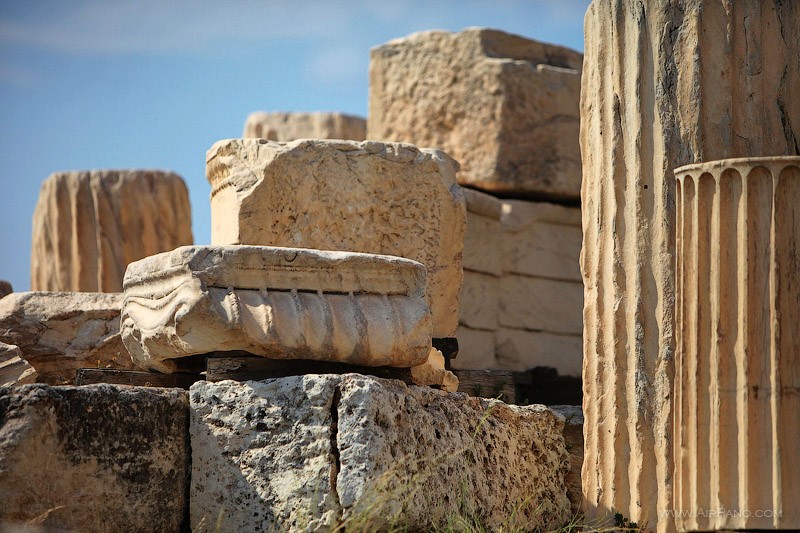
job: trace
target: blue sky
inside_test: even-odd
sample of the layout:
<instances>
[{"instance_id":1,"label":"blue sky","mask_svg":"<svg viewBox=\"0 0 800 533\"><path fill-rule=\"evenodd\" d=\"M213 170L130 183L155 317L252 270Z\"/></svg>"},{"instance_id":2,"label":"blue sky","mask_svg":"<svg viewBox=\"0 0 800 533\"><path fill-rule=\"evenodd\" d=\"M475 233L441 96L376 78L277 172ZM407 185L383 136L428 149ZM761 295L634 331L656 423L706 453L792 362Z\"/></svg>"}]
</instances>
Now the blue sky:
<instances>
[{"instance_id":1,"label":"blue sky","mask_svg":"<svg viewBox=\"0 0 800 533\"><path fill-rule=\"evenodd\" d=\"M331 1L107 0L0 0L0 262L0 279L10 280L16 291L29 289L31 220L41 182L53 171L100 168L162 168L182 174L190 190L195 243L202 244L210 241L209 187L204 176L205 152L216 140L240 136L245 118L251 111L338 111L367 116L369 48L426 28L456 31L469 26L491 27L583 50L582 22L589 0Z\"/></svg>"}]
</instances>

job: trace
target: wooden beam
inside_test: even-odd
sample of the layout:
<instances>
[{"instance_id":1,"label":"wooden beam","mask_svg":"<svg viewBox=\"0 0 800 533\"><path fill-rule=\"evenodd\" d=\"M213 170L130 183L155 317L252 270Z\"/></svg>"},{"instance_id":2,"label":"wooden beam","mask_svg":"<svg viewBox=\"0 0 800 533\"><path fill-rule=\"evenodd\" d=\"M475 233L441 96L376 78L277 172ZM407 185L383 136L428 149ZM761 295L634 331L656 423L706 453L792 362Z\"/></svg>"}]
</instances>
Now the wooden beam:
<instances>
[{"instance_id":1,"label":"wooden beam","mask_svg":"<svg viewBox=\"0 0 800 533\"><path fill-rule=\"evenodd\" d=\"M180 388L187 389L195 382L203 379L202 375L198 374L182 373L164 374L153 372L126 370L84 368L76 371L75 385L86 385L103 383L110 384L152 387Z\"/></svg>"},{"instance_id":2,"label":"wooden beam","mask_svg":"<svg viewBox=\"0 0 800 533\"><path fill-rule=\"evenodd\" d=\"M488 398L496 398L501 400L506 403L512 404L516 402L516 389L514 372L503 370L452 370L459 380L458 392L464 392L472 396Z\"/></svg>"},{"instance_id":3,"label":"wooden beam","mask_svg":"<svg viewBox=\"0 0 800 533\"><path fill-rule=\"evenodd\" d=\"M410 369L406 368L357 366L341 363L307 360L277 360L254 356L209 356L206 361L206 381L220 381L226 379L230 379L239 381L258 380L309 374L334 374L357 373L390 379L399 379L412 385Z\"/></svg>"}]
</instances>

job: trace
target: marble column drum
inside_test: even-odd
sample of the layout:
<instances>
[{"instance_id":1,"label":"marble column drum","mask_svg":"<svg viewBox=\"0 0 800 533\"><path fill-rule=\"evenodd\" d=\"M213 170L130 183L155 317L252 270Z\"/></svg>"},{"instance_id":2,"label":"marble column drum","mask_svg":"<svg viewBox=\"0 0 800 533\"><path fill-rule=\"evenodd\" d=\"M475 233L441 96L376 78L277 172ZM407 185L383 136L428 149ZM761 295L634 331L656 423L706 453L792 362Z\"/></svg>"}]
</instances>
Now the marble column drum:
<instances>
[{"instance_id":1,"label":"marble column drum","mask_svg":"<svg viewBox=\"0 0 800 533\"><path fill-rule=\"evenodd\" d=\"M674 443L674 505L678 530L692 530L800 528L800 435L796 424L800 409L800 157L773 157L715 161L682 167L676 170L676 349Z\"/></svg>"}]
</instances>

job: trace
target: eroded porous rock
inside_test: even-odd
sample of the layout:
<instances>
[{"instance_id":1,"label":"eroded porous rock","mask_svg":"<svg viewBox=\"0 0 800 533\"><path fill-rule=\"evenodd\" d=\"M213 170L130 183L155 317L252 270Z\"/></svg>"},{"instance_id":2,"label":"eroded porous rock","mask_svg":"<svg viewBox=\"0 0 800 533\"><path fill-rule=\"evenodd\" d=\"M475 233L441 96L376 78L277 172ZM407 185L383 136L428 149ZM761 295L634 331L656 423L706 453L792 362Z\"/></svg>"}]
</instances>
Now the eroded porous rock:
<instances>
[{"instance_id":1,"label":"eroded porous rock","mask_svg":"<svg viewBox=\"0 0 800 533\"><path fill-rule=\"evenodd\" d=\"M570 470L566 481L568 497L570 501L573 516L579 516L582 509L582 496L581 473L583 463L584 427L583 411L580 405L548 405L549 409L563 416L565 420L563 433L566 447L570 457Z\"/></svg>"},{"instance_id":2,"label":"eroded porous rock","mask_svg":"<svg viewBox=\"0 0 800 533\"><path fill-rule=\"evenodd\" d=\"M191 523L195 531L251 531L276 529L293 531L327 528L344 521L345 527L357 530L385 530L393 524L423 531L460 517L471 516L493 531L505 524L525 530L552 529L568 522L571 513L564 482L570 465L562 434L563 420L543 406L511 407L498 401L481 399L355 374L338 375L310 375L254 382L197 382L190 391L192 451Z\"/></svg>"},{"instance_id":3,"label":"eroded porous rock","mask_svg":"<svg viewBox=\"0 0 800 533\"><path fill-rule=\"evenodd\" d=\"M457 33L425 31L372 48L370 56L370 94L367 133L369 139L410 142L417 145L440 147L461 163L460 183L506 194L531 195L577 199L580 193L581 163L579 144L579 102L582 55L575 51L490 29L470 28Z\"/></svg>"},{"instance_id":4,"label":"eroded porous rock","mask_svg":"<svg viewBox=\"0 0 800 533\"><path fill-rule=\"evenodd\" d=\"M0 506L0 521L42 524L49 529L88 532L126 531L145 532L155 531L174 532L182 531L188 494L189 455L187 394L184 390L95 385L80 387L56 387L35 384L14 388L0 388L0 493L4 502Z\"/></svg>"},{"instance_id":5,"label":"eroded porous rock","mask_svg":"<svg viewBox=\"0 0 800 533\"><path fill-rule=\"evenodd\" d=\"M259 139L235 139L216 142L207 153L207 176L211 186L212 245L241 244L296 247L384 254L410 258L427 267L427 295L433 317L433 336L449 337L454 334L458 320L458 297L462 280L461 266L465 223L464 198L454 176L459 165L441 150L421 149L409 144L320 140L304 140L280 143Z\"/></svg>"},{"instance_id":6,"label":"eroded porous rock","mask_svg":"<svg viewBox=\"0 0 800 533\"><path fill-rule=\"evenodd\" d=\"M0 280L0 299L1 299L9 294L10 294L14 291L10 282L4 280Z\"/></svg>"},{"instance_id":7,"label":"eroded porous rock","mask_svg":"<svg viewBox=\"0 0 800 533\"><path fill-rule=\"evenodd\" d=\"M244 127L243 138L263 138L275 141L288 141L313 138L324 139L337 139L361 141L366 139L366 119L337 112L268 112L260 111L249 114Z\"/></svg>"},{"instance_id":8,"label":"eroded porous rock","mask_svg":"<svg viewBox=\"0 0 800 533\"><path fill-rule=\"evenodd\" d=\"M32 383L36 380L37 376L35 369L22 358L22 353L17 346L10 345L0 342L0 387L7 387L17 385Z\"/></svg>"},{"instance_id":9,"label":"eroded porous rock","mask_svg":"<svg viewBox=\"0 0 800 533\"><path fill-rule=\"evenodd\" d=\"M240 351L275 359L304 359L349 363L355 365L409 367L425 363L431 347L431 314L425 298L425 268L418 262L396 257L370 254L259 246L191 246L160 254L132 263L126 273L121 328L123 342L138 365L168 372L176 369L172 359L215 351Z\"/></svg>"},{"instance_id":10,"label":"eroded porous rock","mask_svg":"<svg viewBox=\"0 0 800 533\"><path fill-rule=\"evenodd\" d=\"M52 384L73 383L77 368L133 368L132 361L120 338L119 322L123 294L116 293L39 292L17 292L0 300L0 341L18 346L24 359L35 368L39 376L38 380Z\"/></svg>"},{"instance_id":11,"label":"eroded porous rock","mask_svg":"<svg viewBox=\"0 0 800 533\"><path fill-rule=\"evenodd\" d=\"M157 170L92 170L53 173L42 185L34 214L31 259L31 290L36 291L78 291L121 292L124 270L130 262L183 245L192 244L190 203L186 186L182 178L175 173Z\"/></svg>"}]
</instances>

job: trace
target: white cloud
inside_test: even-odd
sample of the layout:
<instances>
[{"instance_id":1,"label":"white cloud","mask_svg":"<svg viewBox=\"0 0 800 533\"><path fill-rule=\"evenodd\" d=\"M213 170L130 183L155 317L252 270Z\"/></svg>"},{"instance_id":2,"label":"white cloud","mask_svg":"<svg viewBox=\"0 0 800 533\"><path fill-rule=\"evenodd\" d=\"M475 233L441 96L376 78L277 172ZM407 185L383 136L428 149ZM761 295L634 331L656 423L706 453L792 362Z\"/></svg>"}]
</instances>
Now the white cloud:
<instances>
[{"instance_id":1,"label":"white cloud","mask_svg":"<svg viewBox=\"0 0 800 533\"><path fill-rule=\"evenodd\" d=\"M234 40L245 43L252 43L274 39L329 37L340 35L347 31L347 10L341 8L338 2L326 2L322 0L301 0L288 4L273 1L241 0L234 2L222 2L218 0L88 0L70 5L59 19L15 21L0 18L0 42L12 43L77 54L162 53L190 53L207 51L222 40Z\"/></svg>"}]
</instances>

